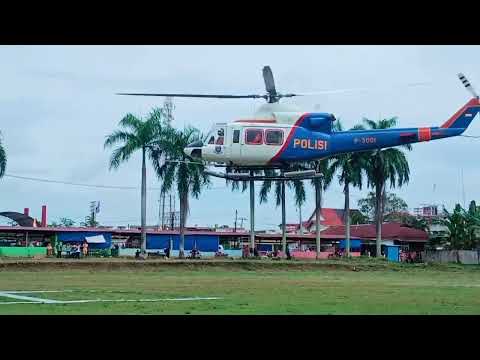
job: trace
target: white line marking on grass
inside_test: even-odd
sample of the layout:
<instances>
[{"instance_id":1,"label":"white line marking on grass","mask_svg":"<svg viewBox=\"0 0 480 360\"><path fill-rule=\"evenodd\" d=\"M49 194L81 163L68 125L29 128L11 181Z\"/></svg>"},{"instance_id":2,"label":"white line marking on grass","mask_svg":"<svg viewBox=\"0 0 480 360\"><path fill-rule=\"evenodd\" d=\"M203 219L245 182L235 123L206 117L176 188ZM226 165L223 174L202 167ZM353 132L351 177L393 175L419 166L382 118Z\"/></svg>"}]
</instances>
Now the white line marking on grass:
<instances>
[{"instance_id":1,"label":"white line marking on grass","mask_svg":"<svg viewBox=\"0 0 480 360\"><path fill-rule=\"evenodd\" d=\"M211 300L219 300L223 298L219 297L201 297L179 298L150 299L99 299L77 300L64 300L66 301L56 300L44 299L28 297L12 295L13 296L7 296L8 297L27 300L32 299L31 301L5 302L0 302L0 305L21 304L68 304L83 303L106 302L150 302L173 301L188 301ZM0 291L0 296L5 296L6 293Z\"/></svg>"},{"instance_id":2,"label":"white line marking on grass","mask_svg":"<svg viewBox=\"0 0 480 360\"><path fill-rule=\"evenodd\" d=\"M16 299L21 300L25 300L30 301L36 303L58 303L58 301L49 299L45 299L27 296L18 295L10 293L4 292L0 292L0 297L4 297Z\"/></svg>"},{"instance_id":3,"label":"white line marking on grass","mask_svg":"<svg viewBox=\"0 0 480 360\"><path fill-rule=\"evenodd\" d=\"M2 290L0 293L18 294L22 294L22 293L26 294L41 293L58 293L73 292L73 290L36 290L28 291L24 290L20 291L8 291Z\"/></svg>"}]
</instances>

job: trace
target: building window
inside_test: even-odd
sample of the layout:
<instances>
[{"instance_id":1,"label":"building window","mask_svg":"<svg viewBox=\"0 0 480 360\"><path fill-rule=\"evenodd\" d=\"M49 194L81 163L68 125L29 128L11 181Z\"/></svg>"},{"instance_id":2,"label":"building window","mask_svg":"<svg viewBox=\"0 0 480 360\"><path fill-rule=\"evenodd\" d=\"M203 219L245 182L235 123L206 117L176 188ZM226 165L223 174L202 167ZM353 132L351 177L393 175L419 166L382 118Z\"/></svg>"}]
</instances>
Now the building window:
<instances>
[{"instance_id":1,"label":"building window","mask_svg":"<svg viewBox=\"0 0 480 360\"><path fill-rule=\"evenodd\" d=\"M283 130L266 130L265 133L265 144L270 145L282 145L283 141Z\"/></svg>"},{"instance_id":2,"label":"building window","mask_svg":"<svg viewBox=\"0 0 480 360\"><path fill-rule=\"evenodd\" d=\"M247 129L246 132L246 144L251 145L259 145L263 143L263 130L259 129Z\"/></svg>"},{"instance_id":3,"label":"building window","mask_svg":"<svg viewBox=\"0 0 480 360\"><path fill-rule=\"evenodd\" d=\"M233 143L239 143L240 134L240 130L234 130L233 133Z\"/></svg>"}]
</instances>

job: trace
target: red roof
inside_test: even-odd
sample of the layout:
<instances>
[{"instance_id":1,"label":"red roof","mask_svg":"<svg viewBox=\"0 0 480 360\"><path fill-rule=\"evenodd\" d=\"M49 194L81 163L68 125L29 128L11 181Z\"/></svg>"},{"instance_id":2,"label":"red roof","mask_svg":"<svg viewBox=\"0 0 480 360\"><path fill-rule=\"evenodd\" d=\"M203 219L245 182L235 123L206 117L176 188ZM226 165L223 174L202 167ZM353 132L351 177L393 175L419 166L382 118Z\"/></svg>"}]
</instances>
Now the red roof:
<instances>
[{"instance_id":1,"label":"red roof","mask_svg":"<svg viewBox=\"0 0 480 360\"><path fill-rule=\"evenodd\" d=\"M391 240L426 242L429 238L428 233L422 230L406 227L399 223L384 223L382 226L382 239ZM351 225L351 236L366 239L376 239L376 231L375 224L364 224L362 225ZM339 235L345 233L345 226L332 226L322 231L322 235Z\"/></svg>"},{"instance_id":2,"label":"red roof","mask_svg":"<svg viewBox=\"0 0 480 360\"><path fill-rule=\"evenodd\" d=\"M321 213L321 214L324 219L325 220L320 223L326 226L344 225L344 210L329 208L322 208ZM315 215L315 211L312 217L313 219Z\"/></svg>"},{"instance_id":3,"label":"red roof","mask_svg":"<svg viewBox=\"0 0 480 360\"><path fill-rule=\"evenodd\" d=\"M316 239L316 234L311 233L307 233L302 235L298 234L286 234L288 240L289 239L299 240L304 239ZM275 240L282 239L282 233L276 233L272 234L255 234L255 238L260 240L264 239L266 240L270 239ZM328 240L341 240L345 238L344 234L339 235L335 234L324 234L324 230L321 233L321 239ZM352 240L357 237L351 236Z\"/></svg>"},{"instance_id":4,"label":"red roof","mask_svg":"<svg viewBox=\"0 0 480 360\"><path fill-rule=\"evenodd\" d=\"M333 226L344 225L344 209L325 208L321 208L321 219L320 223L325 226ZM308 230L315 222L315 209L312 214L308 220L303 222L303 227ZM290 227L289 231L296 230L299 228L299 224L298 223L294 224L287 224L287 227ZM353 209L349 212L355 212L359 210L357 210Z\"/></svg>"}]
</instances>

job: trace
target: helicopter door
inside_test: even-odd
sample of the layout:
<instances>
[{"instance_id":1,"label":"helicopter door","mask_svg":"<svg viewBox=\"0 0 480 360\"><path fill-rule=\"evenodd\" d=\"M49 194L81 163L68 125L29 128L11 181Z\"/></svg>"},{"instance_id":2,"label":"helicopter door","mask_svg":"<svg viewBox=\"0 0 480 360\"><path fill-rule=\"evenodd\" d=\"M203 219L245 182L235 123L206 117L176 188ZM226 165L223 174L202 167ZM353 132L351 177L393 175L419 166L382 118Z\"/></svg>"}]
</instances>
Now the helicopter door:
<instances>
[{"instance_id":1,"label":"helicopter door","mask_svg":"<svg viewBox=\"0 0 480 360\"><path fill-rule=\"evenodd\" d=\"M235 163L239 161L240 161L241 157L241 127L237 126L233 126L231 129L230 136L231 136L230 141L231 146L230 147L230 157L231 161Z\"/></svg>"}]
</instances>

